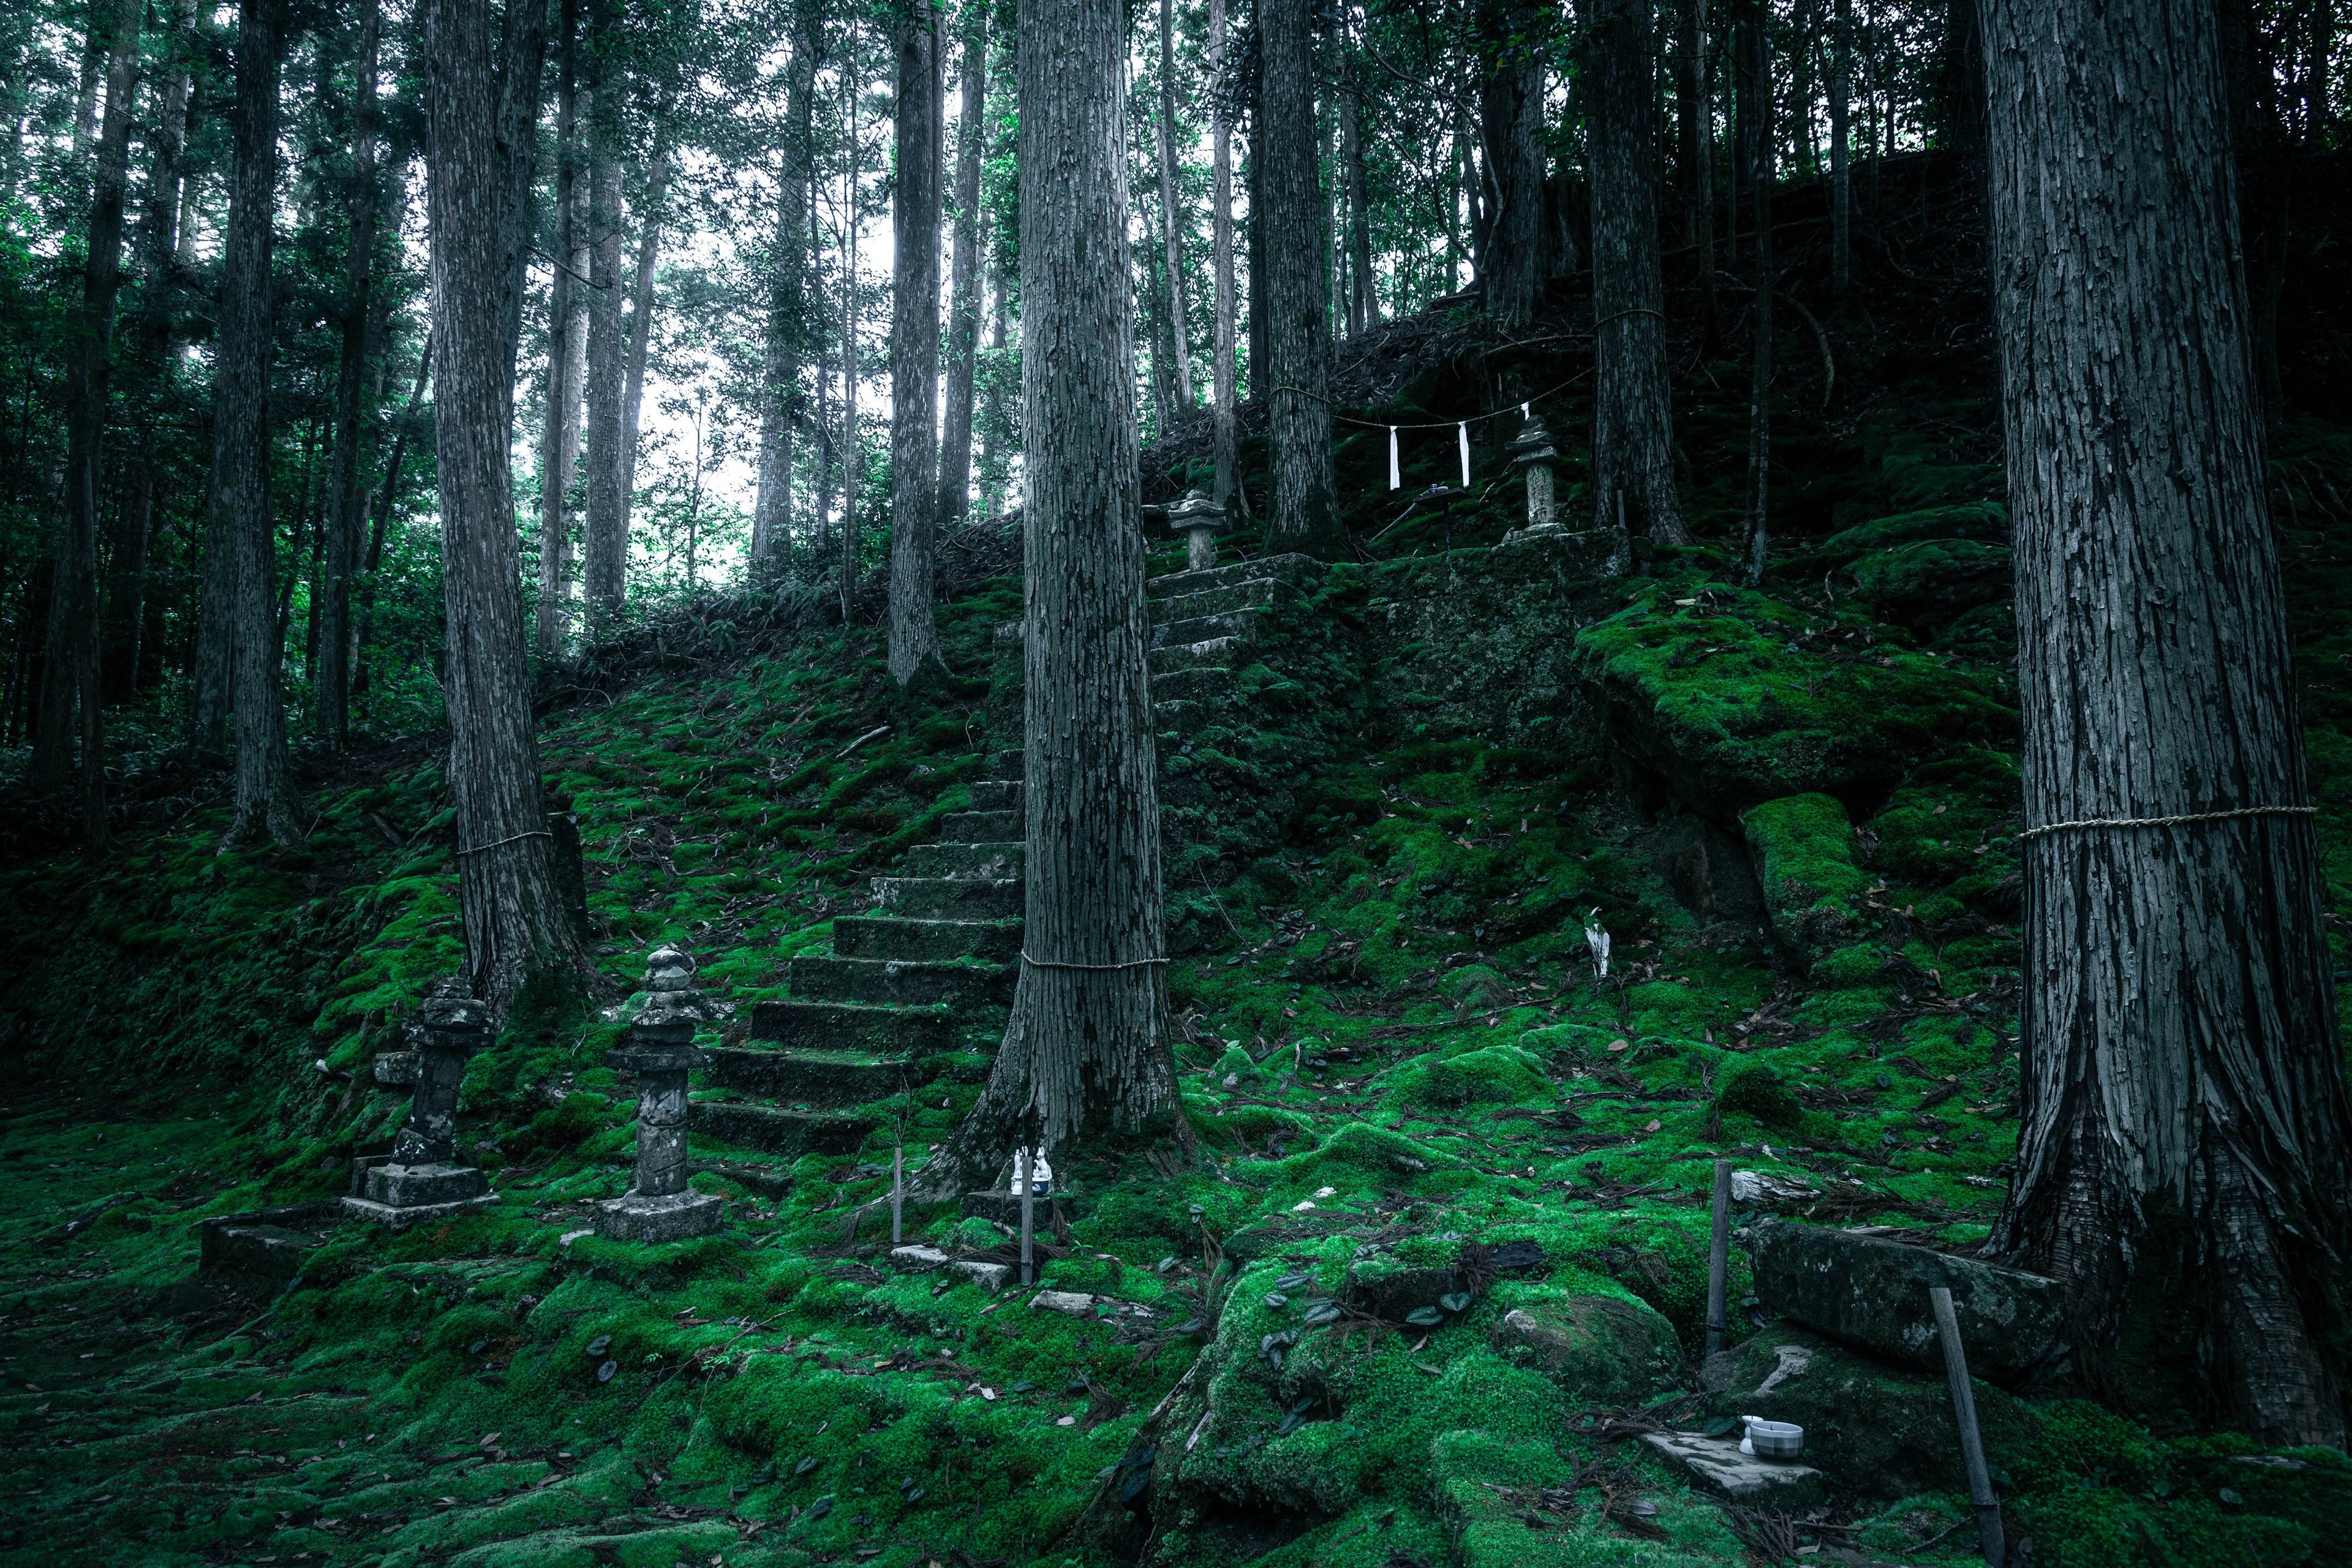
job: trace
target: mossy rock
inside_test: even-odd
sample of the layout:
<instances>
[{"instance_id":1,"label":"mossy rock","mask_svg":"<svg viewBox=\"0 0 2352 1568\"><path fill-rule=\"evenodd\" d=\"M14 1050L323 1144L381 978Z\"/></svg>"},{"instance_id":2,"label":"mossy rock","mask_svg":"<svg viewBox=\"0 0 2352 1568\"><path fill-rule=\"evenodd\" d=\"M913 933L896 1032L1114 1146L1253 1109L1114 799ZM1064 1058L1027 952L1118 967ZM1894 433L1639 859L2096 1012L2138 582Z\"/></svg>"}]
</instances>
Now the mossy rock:
<instances>
[{"instance_id":1,"label":"mossy rock","mask_svg":"<svg viewBox=\"0 0 2352 1568\"><path fill-rule=\"evenodd\" d=\"M1807 1428L1805 1461L1826 1472L1842 1490L1895 1499L1918 1492L1965 1489L1966 1482L1946 1379L1883 1363L1804 1330L1780 1322L1738 1346L1708 1359L1702 1373L1709 1414L1729 1417L1748 1415L1796 1423ZM1979 1380L1974 1385L1979 1426L1990 1464L2015 1474L2028 1473L2036 1454L2034 1426L2025 1406L2003 1391Z\"/></svg>"},{"instance_id":2,"label":"mossy rock","mask_svg":"<svg viewBox=\"0 0 2352 1568\"><path fill-rule=\"evenodd\" d=\"M1725 1112L1748 1116L1764 1126L1790 1131L1802 1125L1804 1111L1791 1089L1776 1070L1762 1061L1745 1061L1729 1069L1717 1091L1717 1105Z\"/></svg>"},{"instance_id":3,"label":"mossy rock","mask_svg":"<svg viewBox=\"0 0 2352 1568\"><path fill-rule=\"evenodd\" d=\"M1884 517L1840 531L1823 542L1821 553L1825 557L1853 558L1901 545L1927 541L1965 540L2007 544L2011 535L2011 522L2005 507L1996 502L1978 502L1954 506L1934 507Z\"/></svg>"},{"instance_id":4,"label":"mossy rock","mask_svg":"<svg viewBox=\"0 0 2352 1568\"><path fill-rule=\"evenodd\" d=\"M1653 1497L1664 1541L1632 1540L1609 1526L1591 1522L1597 1510L1538 1515L1529 1508L1531 1494L1570 1479L1568 1465L1551 1443L1469 1430L1442 1432L1430 1445L1435 1505L1451 1538L1456 1568L1728 1568L1748 1559L1717 1509L1689 1495L1662 1489Z\"/></svg>"},{"instance_id":5,"label":"mossy rock","mask_svg":"<svg viewBox=\"0 0 2352 1568\"><path fill-rule=\"evenodd\" d=\"M1757 867L1773 933L1786 949L1807 964L1853 939L1858 925L1860 898L1870 879L1855 862L1854 831L1844 805L1832 796L1813 792L1764 803L1748 811L1741 821Z\"/></svg>"},{"instance_id":6,"label":"mossy rock","mask_svg":"<svg viewBox=\"0 0 2352 1568\"><path fill-rule=\"evenodd\" d=\"M1860 595L1885 616L1920 629L1941 626L1968 611L2008 598L2012 585L2012 552L2007 546L1969 540L1929 540L1895 546L1862 556L1848 569Z\"/></svg>"},{"instance_id":7,"label":"mossy rock","mask_svg":"<svg viewBox=\"0 0 2352 1568\"><path fill-rule=\"evenodd\" d=\"M1509 1362L1538 1369L1572 1398L1594 1406L1622 1407L1646 1401L1683 1362L1674 1326L1649 1306L1623 1296L1562 1292L1511 1308L1496 1321L1489 1335L1491 1348Z\"/></svg>"},{"instance_id":8,"label":"mossy rock","mask_svg":"<svg viewBox=\"0 0 2352 1568\"><path fill-rule=\"evenodd\" d=\"M1532 1099L1549 1099L1552 1089L1525 1051L1516 1046L1495 1046L1448 1056L1428 1056L1405 1065L1391 1078L1391 1099L1402 1103L1449 1108L1477 1104L1507 1104Z\"/></svg>"}]
</instances>

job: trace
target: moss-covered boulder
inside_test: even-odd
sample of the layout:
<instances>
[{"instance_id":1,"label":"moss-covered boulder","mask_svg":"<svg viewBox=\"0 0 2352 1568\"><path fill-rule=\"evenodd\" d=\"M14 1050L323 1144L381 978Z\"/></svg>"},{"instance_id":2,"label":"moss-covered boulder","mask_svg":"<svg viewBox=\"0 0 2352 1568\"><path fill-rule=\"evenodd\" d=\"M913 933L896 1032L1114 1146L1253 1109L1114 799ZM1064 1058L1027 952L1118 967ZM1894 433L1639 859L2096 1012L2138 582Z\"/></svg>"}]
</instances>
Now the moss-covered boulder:
<instances>
[{"instance_id":1,"label":"moss-covered boulder","mask_svg":"<svg viewBox=\"0 0 2352 1568\"><path fill-rule=\"evenodd\" d=\"M1882 616L1919 629L1937 628L1970 610L2010 597L2013 556L2007 546L1970 540L1930 540L1899 545L1862 556L1848 569L1858 591Z\"/></svg>"},{"instance_id":2,"label":"moss-covered boulder","mask_svg":"<svg viewBox=\"0 0 2352 1568\"><path fill-rule=\"evenodd\" d=\"M1672 1325L1653 1308L1625 1296L1560 1291L1507 1310L1490 1329L1489 1344L1505 1361L1538 1370L1573 1399L1591 1405L1617 1407L1638 1404L1653 1396L1681 1364L1682 1352Z\"/></svg>"},{"instance_id":3,"label":"moss-covered boulder","mask_svg":"<svg viewBox=\"0 0 2352 1568\"><path fill-rule=\"evenodd\" d=\"M1844 805L1830 795L1811 793L1762 803L1747 812L1741 821L1756 864L1772 932L1791 958L1809 964L1822 955L1853 941L1859 925L1860 900L1870 880L1857 864L1853 829Z\"/></svg>"},{"instance_id":4,"label":"moss-covered boulder","mask_svg":"<svg viewBox=\"0 0 2352 1568\"><path fill-rule=\"evenodd\" d=\"M1970 540L1982 542L2007 543L2011 531L2006 509L1997 502L1975 502L1951 506L1933 507L1883 517L1840 531L1823 542L1820 553L1823 558L1852 559L1893 547L1924 541Z\"/></svg>"},{"instance_id":5,"label":"moss-covered boulder","mask_svg":"<svg viewBox=\"0 0 2352 1568\"><path fill-rule=\"evenodd\" d=\"M1637 1540L1598 1520L1597 1493L1582 1493L1583 1510L1560 1506L1573 1468L1552 1443L1469 1429L1440 1433L1429 1448L1434 1503L1450 1536L1454 1563L1461 1568L1728 1568L1747 1559L1718 1510L1696 1498L1662 1489L1651 1501L1656 1511L1653 1523L1664 1539ZM1385 1562L1410 1561L1400 1554Z\"/></svg>"},{"instance_id":6,"label":"moss-covered boulder","mask_svg":"<svg viewBox=\"0 0 2352 1568\"><path fill-rule=\"evenodd\" d=\"M1965 1489L1966 1482L1946 1380L1879 1361L1801 1328L1777 1323L1744 1343L1708 1359L1702 1374L1709 1415L1736 1418L1744 1415L1800 1424L1807 1429L1805 1461L1824 1471L1843 1491L1888 1498ZM2004 1392L1980 1382L1975 1384L1979 1420L1990 1464L2022 1474L2034 1456L2034 1427L2024 1407Z\"/></svg>"},{"instance_id":7,"label":"moss-covered boulder","mask_svg":"<svg viewBox=\"0 0 2352 1568\"><path fill-rule=\"evenodd\" d=\"M1481 1104L1507 1104L1528 1100L1549 1098L1552 1090L1530 1053L1514 1045L1488 1047L1449 1056L1433 1054L1406 1063L1391 1076L1392 1098L1401 1104L1445 1108Z\"/></svg>"}]
</instances>

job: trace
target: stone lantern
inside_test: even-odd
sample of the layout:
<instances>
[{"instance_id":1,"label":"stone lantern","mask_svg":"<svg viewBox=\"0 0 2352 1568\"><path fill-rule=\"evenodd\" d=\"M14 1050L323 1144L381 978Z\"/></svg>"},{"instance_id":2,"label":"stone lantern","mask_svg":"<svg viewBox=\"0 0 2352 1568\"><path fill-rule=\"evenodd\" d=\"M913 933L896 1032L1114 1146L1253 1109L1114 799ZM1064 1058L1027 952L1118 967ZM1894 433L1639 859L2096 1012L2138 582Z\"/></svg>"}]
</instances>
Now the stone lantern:
<instances>
[{"instance_id":1,"label":"stone lantern","mask_svg":"<svg viewBox=\"0 0 2352 1568\"><path fill-rule=\"evenodd\" d=\"M1189 548L1188 570L1202 571L1214 567L1216 557L1215 537L1227 530L1228 521L1224 509L1196 488L1166 510L1166 524L1171 533L1185 535Z\"/></svg>"},{"instance_id":2,"label":"stone lantern","mask_svg":"<svg viewBox=\"0 0 2352 1568\"><path fill-rule=\"evenodd\" d=\"M463 983L453 976L436 984L406 1028L407 1042L415 1054L411 1110L388 1159L365 1170L362 1194L345 1198L345 1206L362 1216L398 1230L497 1202L481 1169L456 1164L454 1143L459 1092L468 1057L491 1044L498 1027L487 1004L468 994Z\"/></svg>"},{"instance_id":3,"label":"stone lantern","mask_svg":"<svg viewBox=\"0 0 2352 1568\"><path fill-rule=\"evenodd\" d=\"M1538 417L1530 411L1518 436L1509 444L1510 467L1524 472L1528 500L1528 530L1556 528L1555 467L1559 458L1549 433Z\"/></svg>"},{"instance_id":4,"label":"stone lantern","mask_svg":"<svg viewBox=\"0 0 2352 1568\"><path fill-rule=\"evenodd\" d=\"M714 1011L694 983L695 963L677 947L665 945L649 955L646 978L646 1005L628 1026L626 1042L605 1056L608 1066L636 1074L639 1085L637 1161L634 1191L599 1205L594 1223L599 1235L614 1240L663 1242L705 1235L719 1226L724 1200L688 1187L686 1150L688 1071L706 1063L706 1054L691 1044L698 1026L714 1017Z\"/></svg>"}]
</instances>

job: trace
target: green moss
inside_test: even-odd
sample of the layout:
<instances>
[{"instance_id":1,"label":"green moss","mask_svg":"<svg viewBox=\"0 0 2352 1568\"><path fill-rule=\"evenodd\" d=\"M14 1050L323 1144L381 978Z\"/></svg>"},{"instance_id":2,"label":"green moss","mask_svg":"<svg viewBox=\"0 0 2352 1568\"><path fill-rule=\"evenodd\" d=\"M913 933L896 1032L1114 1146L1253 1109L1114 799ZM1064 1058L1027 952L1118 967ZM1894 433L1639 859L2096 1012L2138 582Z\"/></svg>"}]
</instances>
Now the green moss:
<instances>
[{"instance_id":1,"label":"green moss","mask_svg":"<svg viewBox=\"0 0 2352 1568\"><path fill-rule=\"evenodd\" d=\"M1743 1062L1726 1074L1717 1091L1717 1104L1724 1113L1746 1116L1765 1126L1783 1130L1796 1127L1803 1121L1803 1108L1785 1080L1769 1064L1759 1061Z\"/></svg>"}]
</instances>

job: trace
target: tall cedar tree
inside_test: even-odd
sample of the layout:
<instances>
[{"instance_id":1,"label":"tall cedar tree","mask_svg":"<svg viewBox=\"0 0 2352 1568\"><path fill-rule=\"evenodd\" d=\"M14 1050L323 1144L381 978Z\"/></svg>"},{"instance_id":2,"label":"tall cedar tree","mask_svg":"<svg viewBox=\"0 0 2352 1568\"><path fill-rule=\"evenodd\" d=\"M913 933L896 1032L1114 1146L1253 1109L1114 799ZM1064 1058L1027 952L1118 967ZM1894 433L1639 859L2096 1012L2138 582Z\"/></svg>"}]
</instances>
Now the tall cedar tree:
<instances>
[{"instance_id":1,"label":"tall cedar tree","mask_svg":"<svg viewBox=\"0 0 2352 1568\"><path fill-rule=\"evenodd\" d=\"M586 47L590 174L589 220L590 273L584 464L586 472L583 559L583 605L592 628L602 628L618 617L625 601L628 536L622 482L624 345L620 272L622 233L620 164L625 86L614 0L588 0Z\"/></svg>"},{"instance_id":2,"label":"tall cedar tree","mask_svg":"<svg viewBox=\"0 0 2352 1568\"><path fill-rule=\"evenodd\" d=\"M800 0L793 7L793 31L786 76L786 100L761 387L759 467L749 559L754 574L772 574L782 569L789 551L793 437L802 415L801 355L810 331L808 206L814 159L813 100L815 69L822 47L817 0Z\"/></svg>"},{"instance_id":3,"label":"tall cedar tree","mask_svg":"<svg viewBox=\"0 0 2352 1568\"><path fill-rule=\"evenodd\" d=\"M980 310L981 167L986 113L987 6L970 2L964 6L960 118L955 186L955 219L952 238L945 401L940 466L939 526L942 531L961 525L968 506L971 473L975 376Z\"/></svg>"},{"instance_id":4,"label":"tall cedar tree","mask_svg":"<svg viewBox=\"0 0 2352 1568\"><path fill-rule=\"evenodd\" d=\"M1162 240L1169 301L1168 329L1176 401L1188 412L1195 404L1190 360L1190 333L1181 239L1182 200L1178 168L1174 81L1175 61L1172 0L1158 0L1159 64L1157 146ZM1169 405L1161 404L1163 427Z\"/></svg>"},{"instance_id":5,"label":"tall cedar tree","mask_svg":"<svg viewBox=\"0 0 2352 1568\"><path fill-rule=\"evenodd\" d=\"M372 297L371 273L380 199L375 169L376 100L380 0L362 0L353 46L353 162L348 199L348 218L331 493L321 554L320 652L314 698L321 737L331 748L341 749L348 737L352 579L358 565L365 499L361 466L361 431Z\"/></svg>"},{"instance_id":6,"label":"tall cedar tree","mask_svg":"<svg viewBox=\"0 0 2352 1568\"><path fill-rule=\"evenodd\" d=\"M1770 398L1774 374L1773 300L1777 280L1772 234L1771 202L1775 179L1774 95L1769 28L1772 13L1767 0L1742 0L1738 30L1739 135L1745 180L1749 189L1755 284L1752 302L1751 389L1745 582L1760 584L1768 560L1769 532Z\"/></svg>"},{"instance_id":7,"label":"tall cedar tree","mask_svg":"<svg viewBox=\"0 0 2352 1568\"><path fill-rule=\"evenodd\" d=\"M1715 261L1715 163L1714 106L1707 0L1687 0L1681 12L1681 39L1676 78L1679 142L1677 178L1684 202L1683 246L1691 252L1699 287L1703 356L1710 361L1720 356L1722 333Z\"/></svg>"},{"instance_id":8,"label":"tall cedar tree","mask_svg":"<svg viewBox=\"0 0 2352 1568\"><path fill-rule=\"evenodd\" d=\"M2229 1416L2265 1445L2345 1443L2346 1263L2352 1258L2352 1123L2320 898L2320 876L2248 337L2222 74L2212 8L2086 0L1985 0L1990 93L1990 184L2025 731L2026 883L2021 1131L2014 1186L1990 1250L2066 1280L2097 1384L2136 1405ZM2173 826L2065 826L2171 816L2202 817Z\"/></svg>"},{"instance_id":9,"label":"tall cedar tree","mask_svg":"<svg viewBox=\"0 0 2352 1568\"><path fill-rule=\"evenodd\" d=\"M533 641L540 658L552 658L562 651L568 631L573 556L569 497L577 468L587 326L580 283L588 269L580 174L578 0L562 0L560 14L558 102L556 122L557 167L553 185L559 264L551 268L547 349L546 397L541 455L540 585Z\"/></svg>"},{"instance_id":10,"label":"tall cedar tree","mask_svg":"<svg viewBox=\"0 0 2352 1568\"><path fill-rule=\"evenodd\" d=\"M1486 308L1511 327L1531 324L1540 309L1544 285L1550 275L1552 227L1546 218L1543 47L1549 21L1547 9L1524 0L1479 0L1476 16L1481 62L1480 132L1484 171L1485 241L1480 257Z\"/></svg>"},{"instance_id":11,"label":"tall cedar tree","mask_svg":"<svg viewBox=\"0 0 2352 1568\"><path fill-rule=\"evenodd\" d=\"M1263 0L1257 12L1263 112L1258 133L1259 199L1253 210L1253 229L1263 231L1266 302L1265 394L1273 454L1275 508L1270 542L1277 548L1333 558L1346 546L1338 518L1327 393L1329 353L1322 197L1318 184L1312 0Z\"/></svg>"},{"instance_id":12,"label":"tall cedar tree","mask_svg":"<svg viewBox=\"0 0 2352 1568\"><path fill-rule=\"evenodd\" d=\"M1227 505L1235 485L1238 458L1236 307L1232 149L1233 126L1227 78L1229 41L1226 0L1209 0L1209 60L1212 72L1212 258L1213 277L1213 497L1221 507Z\"/></svg>"},{"instance_id":13,"label":"tall cedar tree","mask_svg":"<svg viewBox=\"0 0 2352 1568\"><path fill-rule=\"evenodd\" d=\"M1644 529L1658 544L1688 544L1675 476L1671 393L1656 207L1657 121L1650 0L1600 0L1589 41L1589 137L1596 366L1591 469L1597 527Z\"/></svg>"},{"instance_id":14,"label":"tall cedar tree","mask_svg":"<svg viewBox=\"0 0 2352 1568\"><path fill-rule=\"evenodd\" d=\"M1123 7L1118 0L1021 0L1018 26L1019 190L1024 462L1028 492L1024 528L1025 913L1023 963L1007 1032L981 1099L950 1143L925 1169L919 1191L941 1198L996 1175L1014 1142L1057 1148L1086 1136L1139 1126L1176 1106L1174 1068L1165 1027L1160 865L1152 721L1146 662L1145 552L1139 509L1124 153Z\"/></svg>"},{"instance_id":15,"label":"tall cedar tree","mask_svg":"<svg viewBox=\"0 0 2352 1568\"><path fill-rule=\"evenodd\" d=\"M120 282L128 147L140 61L141 0L118 0L109 20L104 119L97 138L80 307L67 353L68 451L64 508L44 653L44 675L31 767L33 783L53 788L66 782L78 745L83 836L93 849L105 842L102 700L100 686L99 524L99 457L106 423L110 345Z\"/></svg>"},{"instance_id":16,"label":"tall cedar tree","mask_svg":"<svg viewBox=\"0 0 2352 1568\"><path fill-rule=\"evenodd\" d=\"M661 229L673 157L672 106L667 100L654 106L655 140L645 174L645 189L631 291L621 405L620 478L618 488L622 537L627 538L633 508L642 403L648 358Z\"/></svg>"},{"instance_id":17,"label":"tall cedar tree","mask_svg":"<svg viewBox=\"0 0 2352 1568\"><path fill-rule=\"evenodd\" d=\"M282 637L274 595L275 531L271 506L269 369L274 317L270 257L277 181L280 26L278 0L242 0L236 64L237 102L230 211L224 243L215 387L215 532L234 558L226 611L233 653L236 723L236 810L226 842L234 846L265 836L281 844L299 837L288 773L281 686Z\"/></svg>"},{"instance_id":18,"label":"tall cedar tree","mask_svg":"<svg viewBox=\"0 0 2352 1568\"><path fill-rule=\"evenodd\" d=\"M520 552L511 495L512 349L507 324L518 207L528 198L530 110L536 111L544 52L546 10L534 0L510 0L495 59L489 0L424 0L429 249L432 289L436 435L446 609L446 697L450 732L448 782L455 807L464 930L473 993L501 1007L533 965L577 959L576 945L557 889L554 847L541 801L520 585Z\"/></svg>"},{"instance_id":19,"label":"tall cedar tree","mask_svg":"<svg viewBox=\"0 0 2352 1568\"><path fill-rule=\"evenodd\" d=\"M890 673L902 688L926 665L942 662L935 618L940 311L940 256L944 96L938 14L932 0L909 0L897 24L896 170L894 212L891 454L892 520L889 564L887 661Z\"/></svg>"}]
</instances>

